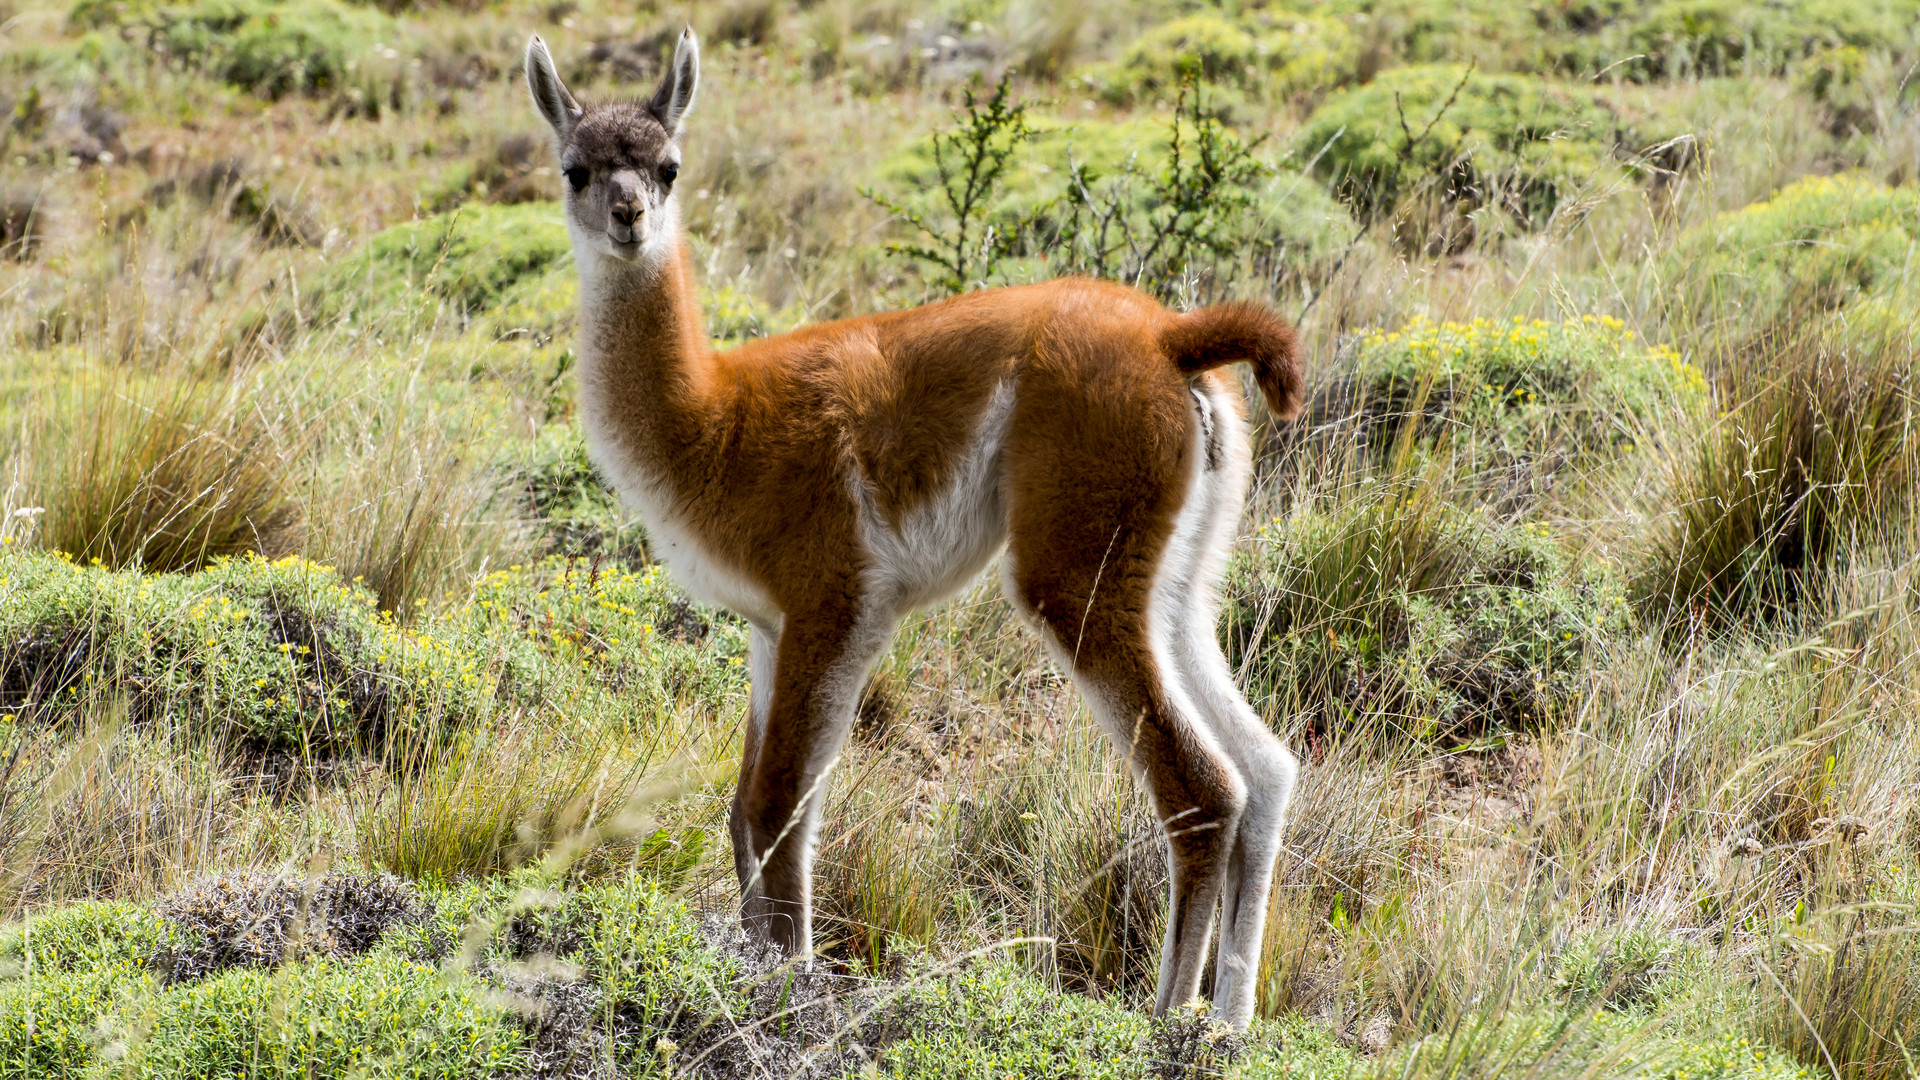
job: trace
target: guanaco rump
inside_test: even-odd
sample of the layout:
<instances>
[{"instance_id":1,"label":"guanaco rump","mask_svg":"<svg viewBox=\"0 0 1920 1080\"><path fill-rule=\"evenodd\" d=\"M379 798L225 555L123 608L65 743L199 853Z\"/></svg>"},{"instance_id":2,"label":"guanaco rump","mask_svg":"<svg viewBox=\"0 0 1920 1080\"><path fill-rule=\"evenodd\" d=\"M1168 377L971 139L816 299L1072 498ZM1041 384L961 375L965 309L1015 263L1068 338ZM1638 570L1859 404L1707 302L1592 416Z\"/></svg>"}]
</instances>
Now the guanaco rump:
<instances>
[{"instance_id":1,"label":"guanaco rump","mask_svg":"<svg viewBox=\"0 0 1920 1080\"><path fill-rule=\"evenodd\" d=\"M1041 633L1149 794L1169 839L1171 889L1155 1010L1158 1014L1197 997L1216 919L1215 1018L1240 1028L1250 1021L1263 928L1296 761L1238 692L1214 634L1219 583L1245 498L1251 464L1242 394L1221 366L1244 360L1276 416L1293 417L1303 398L1294 333L1260 305L1224 304L1177 315L1134 289L1079 278L979 291L916 308L820 324L716 352L704 328L674 185L699 72L698 42L689 29L652 99L580 105L561 82L546 44L531 38L525 69L533 104L557 135L568 227L579 274L579 406L593 461L644 520L651 548L696 598L734 610L749 623L750 707L730 827L747 930L798 958L811 956L810 865L822 796L869 670L903 616L963 589L999 555L1007 597Z\"/></svg>"}]
</instances>

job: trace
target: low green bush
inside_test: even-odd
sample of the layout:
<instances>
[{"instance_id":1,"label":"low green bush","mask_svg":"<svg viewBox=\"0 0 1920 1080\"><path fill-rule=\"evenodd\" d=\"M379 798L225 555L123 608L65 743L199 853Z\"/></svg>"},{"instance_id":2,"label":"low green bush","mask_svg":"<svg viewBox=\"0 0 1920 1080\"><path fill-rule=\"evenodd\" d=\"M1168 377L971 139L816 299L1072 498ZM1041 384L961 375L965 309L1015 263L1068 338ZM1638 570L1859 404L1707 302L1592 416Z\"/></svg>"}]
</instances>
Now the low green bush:
<instances>
[{"instance_id":1,"label":"low green bush","mask_svg":"<svg viewBox=\"0 0 1920 1080\"><path fill-rule=\"evenodd\" d=\"M1785 73L1797 61L1829 48L1846 46L1903 51L1914 43L1912 16L1902 6L1882 0L1792 0L1786 3L1757 5L1728 0L1664 0L1647 7L1628 22L1620 47L1624 71L1637 78L1677 78L1742 74L1776 75Z\"/></svg>"},{"instance_id":2,"label":"low green bush","mask_svg":"<svg viewBox=\"0 0 1920 1080\"><path fill-rule=\"evenodd\" d=\"M0 1080L78 1080L97 1060L102 1027L123 1003L152 990L152 977L123 965L108 965L81 970L48 972L33 978L0 978Z\"/></svg>"},{"instance_id":3,"label":"low green bush","mask_svg":"<svg viewBox=\"0 0 1920 1080\"><path fill-rule=\"evenodd\" d=\"M1244 1038L1223 1038L1223 1031L1202 1013L1190 1012L1155 1021L1120 1002L1060 992L1006 960L987 960L942 969L924 961L912 966L905 987L881 992L875 1018L906 1033L879 1053L877 1075L904 1079L993 1080L1007 1076L1092 1080L1144 1080L1161 1077L1330 1077L1348 1075L1358 1060L1323 1029L1298 1018L1256 1023Z\"/></svg>"},{"instance_id":4,"label":"low green bush","mask_svg":"<svg viewBox=\"0 0 1920 1080\"><path fill-rule=\"evenodd\" d=\"M1402 202L1412 196L1420 203L1410 227L1422 226L1418 216L1496 206L1524 226L1538 227L1578 191L1608 185L1631 170L1627 158L1674 135L1657 118L1630 116L1595 87L1515 75L1487 74L1450 63L1390 70L1368 84L1335 95L1316 109L1295 141L1295 156L1315 162L1315 173L1366 219L1403 211Z\"/></svg>"},{"instance_id":5,"label":"low green bush","mask_svg":"<svg viewBox=\"0 0 1920 1080\"><path fill-rule=\"evenodd\" d=\"M1320 94L1356 79L1360 50L1360 39L1346 22L1324 16L1247 12L1236 18L1210 12L1189 15L1155 26L1130 45L1117 62L1084 68L1074 78L1114 105L1125 106L1152 100L1172 100L1183 75L1196 74L1211 84L1234 88L1244 93L1285 100Z\"/></svg>"},{"instance_id":6,"label":"low green bush","mask_svg":"<svg viewBox=\"0 0 1920 1080\"><path fill-rule=\"evenodd\" d=\"M1589 648L1628 620L1622 588L1590 568L1573 567L1544 525L1509 526L1447 504L1431 479L1366 475L1357 483L1262 527L1230 567L1224 639L1254 701L1271 698L1274 715L1305 718L1317 731L1374 730L1399 738L1442 742L1541 725L1575 699Z\"/></svg>"},{"instance_id":7,"label":"low green bush","mask_svg":"<svg viewBox=\"0 0 1920 1080\"><path fill-rule=\"evenodd\" d=\"M1333 387L1323 411L1358 418L1376 452L1384 452L1412 429L1423 442L1446 439L1452 452L1469 456L1479 467L1507 469L1524 462L1550 473L1564 461L1590 466L1633 446L1672 408L1692 408L1706 400L1706 375L1669 346L1644 344L1617 318L1588 315L1579 319L1443 322L1417 317L1396 331L1370 330L1359 334L1350 347L1352 378Z\"/></svg>"},{"instance_id":8,"label":"low green bush","mask_svg":"<svg viewBox=\"0 0 1920 1080\"><path fill-rule=\"evenodd\" d=\"M1553 985L1570 1008L1583 1011L1601 1007L1618 1012L1652 1013L1694 991L1695 981L1707 973L1702 951L1683 940L1636 927L1621 932L1591 932L1578 936L1559 957Z\"/></svg>"},{"instance_id":9,"label":"low green bush","mask_svg":"<svg viewBox=\"0 0 1920 1080\"><path fill-rule=\"evenodd\" d=\"M234 740L257 751L336 754L382 731L402 732L444 716L469 718L486 713L500 671L439 638L402 629L376 611L371 595L298 556L271 561L254 556L219 561L202 573L189 575L117 573L55 555L8 551L0 559L0 688L7 710L52 720L115 698L125 699L137 717L164 718L179 729Z\"/></svg>"},{"instance_id":10,"label":"low green bush","mask_svg":"<svg viewBox=\"0 0 1920 1080\"><path fill-rule=\"evenodd\" d=\"M657 564L637 569L617 564L601 565L589 559L550 558L492 573L475 585L471 606L448 618L497 640L503 636L522 638L550 663L570 674L547 691L551 700L565 700L567 696L617 692L633 725L644 725L659 718L659 711L690 702L720 703L745 685L745 621L693 607Z\"/></svg>"},{"instance_id":11,"label":"low green bush","mask_svg":"<svg viewBox=\"0 0 1920 1080\"><path fill-rule=\"evenodd\" d=\"M387 228L329 267L303 298L305 317L320 322L342 321L378 332L403 333L442 318L463 330L474 318L512 301L512 310L499 319L496 329L550 334L570 320L572 291L566 274L550 273L571 262L571 246L561 209L551 201L501 206L475 205Z\"/></svg>"},{"instance_id":12,"label":"low green bush","mask_svg":"<svg viewBox=\"0 0 1920 1080\"><path fill-rule=\"evenodd\" d=\"M1912 252L1920 237L1920 192L1911 187L1888 187L1865 178L1843 175L1811 177L1789 184L1765 200L1721 215L1680 235L1663 264L1668 282L1662 292L1678 299L1668 316L1682 329L1696 326L1727 347L1737 347L1758 334L1786 331L1871 298L1910 306L1913 287Z\"/></svg>"},{"instance_id":13,"label":"low green bush","mask_svg":"<svg viewBox=\"0 0 1920 1080\"><path fill-rule=\"evenodd\" d=\"M1917 43L1915 27L1901 0L1782 0L1762 5L1728 0L1598 0L1542 6L1517 19L1511 6L1495 0L1334 0L1321 11L1333 18L1360 19L1378 48L1393 58L1413 63L1433 63L1474 55L1485 69L1591 78L1598 76L1644 82L1698 77L1783 75L1799 60L1833 47L1854 47L1909 62Z\"/></svg>"},{"instance_id":14,"label":"low green bush","mask_svg":"<svg viewBox=\"0 0 1920 1080\"><path fill-rule=\"evenodd\" d=\"M500 998L477 979L379 952L350 962L325 959L290 964L273 971L245 967L157 994L137 1008L152 1018L144 1037L132 1042L116 1073L134 1077L216 1076L258 1078L367 1075L424 1080L467 1080L524 1075L525 1028Z\"/></svg>"},{"instance_id":15,"label":"low green bush","mask_svg":"<svg viewBox=\"0 0 1920 1080\"><path fill-rule=\"evenodd\" d=\"M110 1019L116 1011L152 992L155 984L152 958L161 949L184 939L179 930L141 906L127 903L86 902L59 909L0 928L0 1080L49 1080L79 1076L95 1059L104 1037L114 1032Z\"/></svg>"},{"instance_id":16,"label":"low green bush","mask_svg":"<svg viewBox=\"0 0 1920 1080\"><path fill-rule=\"evenodd\" d=\"M271 99L291 93L345 90L363 68L379 60L377 50L398 39L398 25L379 12L330 0L200 0L192 4L170 5L134 0L82 0L68 14L71 25L89 29L114 29L143 36L149 53L192 67ZM377 113L380 99L376 94L366 102Z\"/></svg>"},{"instance_id":17,"label":"low green bush","mask_svg":"<svg viewBox=\"0 0 1920 1080\"><path fill-rule=\"evenodd\" d=\"M142 906L125 902L85 902L47 912L26 921L0 928L0 979L23 978L35 972L84 971L117 967L136 969L145 967L161 950L181 945L186 939L179 928Z\"/></svg>"},{"instance_id":18,"label":"low green bush","mask_svg":"<svg viewBox=\"0 0 1920 1080\"><path fill-rule=\"evenodd\" d=\"M744 684L744 631L735 620L709 621L673 589L657 567L637 570L557 558L495 572L475 585L471 602L411 628L378 609L371 593L304 559L231 558L193 575L144 575L76 564L66 557L6 549L0 558L0 709L50 720L121 697L137 716L163 718L180 729L234 739L255 750L335 754L385 739L408 740L488 716L503 703L525 699L605 712L641 725L690 700L721 701Z\"/></svg>"},{"instance_id":19,"label":"low green bush","mask_svg":"<svg viewBox=\"0 0 1920 1080\"><path fill-rule=\"evenodd\" d=\"M471 329L502 341L525 340L542 347L571 332L577 312L577 280L563 209L555 202L530 202L511 205L467 204L449 212L389 227L328 267L316 281L302 289L303 317L321 324L337 322L385 334L401 334L438 323L459 330ZM800 318L797 311L774 312L734 289L703 288L703 305L715 343L741 340L788 328Z\"/></svg>"}]
</instances>

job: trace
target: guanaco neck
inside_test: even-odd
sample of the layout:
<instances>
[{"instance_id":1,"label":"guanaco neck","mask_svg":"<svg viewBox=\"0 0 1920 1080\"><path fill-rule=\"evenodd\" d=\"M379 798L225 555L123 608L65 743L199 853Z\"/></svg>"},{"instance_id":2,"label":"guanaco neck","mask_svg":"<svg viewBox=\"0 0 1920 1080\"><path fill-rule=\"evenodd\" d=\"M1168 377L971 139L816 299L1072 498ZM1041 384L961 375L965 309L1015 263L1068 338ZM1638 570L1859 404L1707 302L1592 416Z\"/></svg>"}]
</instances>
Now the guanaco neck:
<instances>
[{"instance_id":1,"label":"guanaco neck","mask_svg":"<svg viewBox=\"0 0 1920 1080\"><path fill-rule=\"evenodd\" d=\"M652 474L656 484L684 475L676 464L697 451L715 412L712 354L702 317L689 253L675 221L656 255L631 264L576 246L581 261L579 354L583 421L600 453L616 455L630 466ZM684 485L668 482L666 487L677 492Z\"/></svg>"}]
</instances>

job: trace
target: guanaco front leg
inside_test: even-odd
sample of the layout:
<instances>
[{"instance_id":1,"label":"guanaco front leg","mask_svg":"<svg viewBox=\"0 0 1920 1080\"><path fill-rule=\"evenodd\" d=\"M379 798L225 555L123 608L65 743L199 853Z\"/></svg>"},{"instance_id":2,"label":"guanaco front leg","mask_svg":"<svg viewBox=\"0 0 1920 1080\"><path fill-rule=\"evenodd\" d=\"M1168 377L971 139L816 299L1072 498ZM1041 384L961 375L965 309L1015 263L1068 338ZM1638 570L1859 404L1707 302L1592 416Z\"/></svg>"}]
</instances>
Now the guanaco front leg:
<instances>
[{"instance_id":1,"label":"guanaco front leg","mask_svg":"<svg viewBox=\"0 0 1920 1080\"><path fill-rule=\"evenodd\" d=\"M765 721L750 762L744 762L734 805L736 860L742 876L742 922L750 934L796 957L811 954L811 868L815 829L829 774L849 728L865 676L892 633L894 614L835 609L788 617L777 643Z\"/></svg>"},{"instance_id":2,"label":"guanaco front leg","mask_svg":"<svg viewBox=\"0 0 1920 1080\"><path fill-rule=\"evenodd\" d=\"M744 727L739 775L741 779L729 813L729 827L739 884L743 894L757 871L757 864L751 855L751 846L742 799L746 778L752 775L757 763L770 708L779 635L778 625L756 625L751 628L749 639L749 705Z\"/></svg>"}]
</instances>

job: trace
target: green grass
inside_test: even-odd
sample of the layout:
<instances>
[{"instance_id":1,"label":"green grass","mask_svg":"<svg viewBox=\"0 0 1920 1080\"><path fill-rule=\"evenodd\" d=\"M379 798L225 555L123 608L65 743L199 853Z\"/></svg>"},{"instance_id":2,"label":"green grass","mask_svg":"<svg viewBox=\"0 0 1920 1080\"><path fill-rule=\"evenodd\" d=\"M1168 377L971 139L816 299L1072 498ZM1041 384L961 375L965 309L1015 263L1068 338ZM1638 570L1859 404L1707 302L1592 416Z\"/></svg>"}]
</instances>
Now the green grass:
<instances>
[{"instance_id":1,"label":"green grass","mask_svg":"<svg viewBox=\"0 0 1920 1080\"><path fill-rule=\"evenodd\" d=\"M1716 410L1700 416L1698 433L1678 451L1667 475L1672 513L1655 528L1635 570L1634 593L1655 620L1677 625L1715 624L1794 609L1824 574L1850 572L1856 559L1903 530L1912 478L1910 345L1904 333L1851 337L1815 332L1764 340L1724 362Z\"/></svg>"},{"instance_id":2,"label":"green grass","mask_svg":"<svg viewBox=\"0 0 1920 1080\"><path fill-rule=\"evenodd\" d=\"M236 86L273 99L289 93L347 90L362 68L374 69L381 62L376 47L399 37L394 23L379 13L332 0L203 0L194 4L127 3L122 0L81 0L68 15L74 27L117 33L173 63L194 66ZM362 86L357 104L366 112L375 116L385 103L371 87Z\"/></svg>"}]
</instances>

